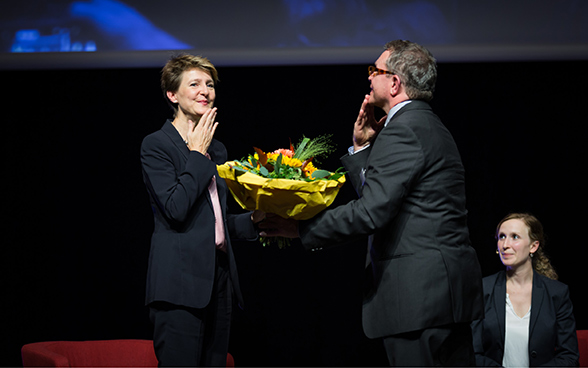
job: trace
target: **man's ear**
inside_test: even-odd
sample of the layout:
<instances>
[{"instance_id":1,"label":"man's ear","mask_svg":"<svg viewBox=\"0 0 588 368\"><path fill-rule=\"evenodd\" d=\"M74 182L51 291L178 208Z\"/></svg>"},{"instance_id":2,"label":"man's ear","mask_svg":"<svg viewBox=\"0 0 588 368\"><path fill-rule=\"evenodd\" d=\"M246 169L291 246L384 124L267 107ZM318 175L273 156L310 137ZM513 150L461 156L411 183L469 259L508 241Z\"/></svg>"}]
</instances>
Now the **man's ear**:
<instances>
[{"instance_id":1,"label":"man's ear","mask_svg":"<svg viewBox=\"0 0 588 368\"><path fill-rule=\"evenodd\" d=\"M391 81L390 88L390 94L392 97L396 97L398 95L402 92L402 84L399 77L395 74L390 76Z\"/></svg>"}]
</instances>

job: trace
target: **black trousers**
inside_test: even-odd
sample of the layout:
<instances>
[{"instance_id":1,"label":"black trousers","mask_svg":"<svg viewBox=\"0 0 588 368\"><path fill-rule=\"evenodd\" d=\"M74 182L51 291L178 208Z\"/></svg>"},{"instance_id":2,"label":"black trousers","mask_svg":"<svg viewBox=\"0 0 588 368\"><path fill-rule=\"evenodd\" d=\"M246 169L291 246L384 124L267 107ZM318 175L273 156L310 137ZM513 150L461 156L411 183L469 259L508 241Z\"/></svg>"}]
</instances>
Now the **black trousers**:
<instances>
[{"instance_id":1,"label":"black trousers","mask_svg":"<svg viewBox=\"0 0 588 368\"><path fill-rule=\"evenodd\" d=\"M154 326L154 348L160 367L225 367L228 349L232 304L232 292L227 257L223 252L217 251L217 262L215 280L210 303L204 308L200 309L186 307L165 302L155 302L150 304L150 318Z\"/></svg>"},{"instance_id":2,"label":"black trousers","mask_svg":"<svg viewBox=\"0 0 588 368\"><path fill-rule=\"evenodd\" d=\"M421 367L430 366L437 366L456 367L460 366L475 367L475 355L473 349L473 344L471 328L469 323L462 323L436 327L423 330L405 333L384 338L383 340L389 362L391 366L417 366Z\"/></svg>"}]
</instances>

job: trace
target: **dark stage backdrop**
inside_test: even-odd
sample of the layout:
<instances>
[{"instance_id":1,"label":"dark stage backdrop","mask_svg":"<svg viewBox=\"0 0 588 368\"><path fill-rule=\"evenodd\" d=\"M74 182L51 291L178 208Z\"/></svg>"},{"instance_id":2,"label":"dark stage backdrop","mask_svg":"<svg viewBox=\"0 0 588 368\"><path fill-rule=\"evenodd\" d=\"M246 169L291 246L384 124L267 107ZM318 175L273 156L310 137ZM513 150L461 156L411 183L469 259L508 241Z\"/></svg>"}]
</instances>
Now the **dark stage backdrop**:
<instances>
[{"instance_id":1,"label":"dark stage backdrop","mask_svg":"<svg viewBox=\"0 0 588 368\"><path fill-rule=\"evenodd\" d=\"M0 346L2 366L20 366L20 347L26 343L48 340L79 340L136 338L149 339L152 331L143 302L152 218L140 171L139 148L143 137L159 128L170 114L159 89L159 68L136 69L0 71L5 96L2 103L2 184L4 197L3 254L1 258L3 327ZM588 329L585 292L587 248L584 237L587 201L585 196L587 119L585 109L588 61L515 63L441 63L434 108L455 137L466 168L470 231L485 276L503 269L495 253L494 228L499 219L509 211L533 211L542 221L549 236L548 250L562 281L569 285L579 329ZM378 343L364 338L361 328L361 282L366 246L362 241L315 254L305 253L296 242L288 249L263 248L259 243L235 243L247 309L236 312L230 348L239 366L361 366L386 364ZM221 67L217 101L219 128L216 136L226 144L230 157L241 158L255 146L269 151L305 136L331 133L339 151L322 163L333 170L350 142L352 126L364 94L368 92L366 65L324 65L320 66ZM354 198L350 186L344 186L335 206Z\"/></svg>"}]
</instances>

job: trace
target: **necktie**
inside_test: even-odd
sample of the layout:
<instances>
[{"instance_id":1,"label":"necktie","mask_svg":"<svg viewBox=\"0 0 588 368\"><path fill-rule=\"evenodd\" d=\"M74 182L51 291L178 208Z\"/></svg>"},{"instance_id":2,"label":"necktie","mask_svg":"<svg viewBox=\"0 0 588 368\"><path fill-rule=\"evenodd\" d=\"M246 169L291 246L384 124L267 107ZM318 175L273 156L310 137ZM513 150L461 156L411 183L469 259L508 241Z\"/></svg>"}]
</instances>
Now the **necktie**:
<instances>
[{"instance_id":1,"label":"necktie","mask_svg":"<svg viewBox=\"0 0 588 368\"><path fill-rule=\"evenodd\" d=\"M211 197L215 218L215 238L216 248L222 251L226 252L226 246L224 226L221 207L217 189L216 176L213 176L208 188ZM210 159L210 155L206 152L206 157Z\"/></svg>"}]
</instances>

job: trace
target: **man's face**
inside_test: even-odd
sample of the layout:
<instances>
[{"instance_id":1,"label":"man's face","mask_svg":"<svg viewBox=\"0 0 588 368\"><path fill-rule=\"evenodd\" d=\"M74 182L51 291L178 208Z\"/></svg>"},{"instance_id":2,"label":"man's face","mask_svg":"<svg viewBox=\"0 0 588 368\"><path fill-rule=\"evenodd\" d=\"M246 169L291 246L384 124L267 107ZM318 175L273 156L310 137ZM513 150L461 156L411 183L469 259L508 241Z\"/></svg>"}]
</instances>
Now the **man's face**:
<instances>
[{"instance_id":1,"label":"man's face","mask_svg":"<svg viewBox=\"0 0 588 368\"><path fill-rule=\"evenodd\" d=\"M369 76L371 90L370 95L370 103L375 106L385 109L389 103L391 82L392 82L392 76L388 74L380 74L374 73ZM387 70L386 61L391 51L385 50L375 63L375 66L380 69Z\"/></svg>"}]
</instances>

